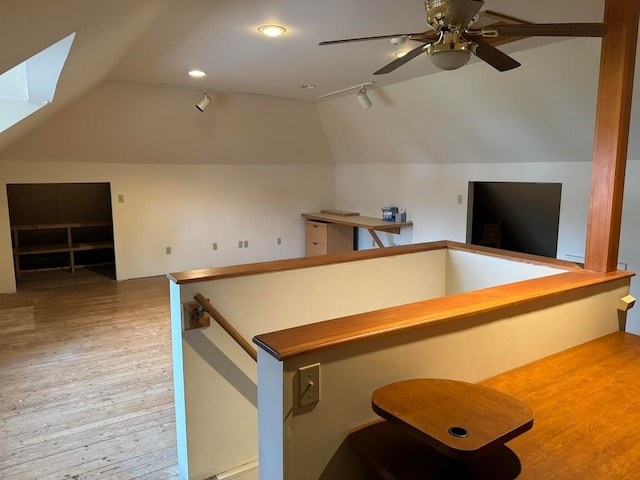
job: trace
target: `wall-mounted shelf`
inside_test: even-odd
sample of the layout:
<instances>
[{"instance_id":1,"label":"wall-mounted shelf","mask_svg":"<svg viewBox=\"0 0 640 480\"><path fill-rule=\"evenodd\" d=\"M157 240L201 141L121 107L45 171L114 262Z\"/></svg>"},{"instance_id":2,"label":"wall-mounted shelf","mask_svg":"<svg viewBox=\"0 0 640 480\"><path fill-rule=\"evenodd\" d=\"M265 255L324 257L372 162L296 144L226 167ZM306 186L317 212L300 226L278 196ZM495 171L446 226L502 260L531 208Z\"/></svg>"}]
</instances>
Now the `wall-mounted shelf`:
<instances>
[{"instance_id":1,"label":"wall-mounted shelf","mask_svg":"<svg viewBox=\"0 0 640 480\"><path fill-rule=\"evenodd\" d=\"M353 212L354 213L349 215L341 214L334 214L321 212L315 213L301 213L302 217L312 220L334 224L346 225L358 228L362 228L367 230L375 242L381 249L385 246L375 232L379 231L396 234L400 234L402 227L414 226L412 222L388 222L378 218L373 217L361 216L357 213Z\"/></svg>"}]
</instances>

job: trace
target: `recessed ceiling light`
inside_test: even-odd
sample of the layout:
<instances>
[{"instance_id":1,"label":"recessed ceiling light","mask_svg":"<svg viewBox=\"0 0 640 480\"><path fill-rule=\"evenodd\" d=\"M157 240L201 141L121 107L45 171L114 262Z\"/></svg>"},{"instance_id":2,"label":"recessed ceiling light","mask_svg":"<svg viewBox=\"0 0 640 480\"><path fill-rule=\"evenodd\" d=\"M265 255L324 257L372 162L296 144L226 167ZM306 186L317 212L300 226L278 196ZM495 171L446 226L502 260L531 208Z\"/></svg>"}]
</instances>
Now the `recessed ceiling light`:
<instances>
[{"instance_id":1,"label":"recessed ceiling light","mask_svg":"<svg viewBox=\"0 0 640 480\"><path fill-rule=\"evenodd\" d=\"M192 70L187 73L192 77L198 78L206 76L206 73L200 70Z\"/></svg>"},{"instance_id":2,"label":"recessed ceiling light","mask_svg":"<svg viewBox=\"0 0 640 480\"><path fill-rule=\"evenodd\" d=\"M276 37L281 35L286 32L286 28L278 25L263 25L258 27L258 31L269 37Z\"/></svg>"}]
</instances>

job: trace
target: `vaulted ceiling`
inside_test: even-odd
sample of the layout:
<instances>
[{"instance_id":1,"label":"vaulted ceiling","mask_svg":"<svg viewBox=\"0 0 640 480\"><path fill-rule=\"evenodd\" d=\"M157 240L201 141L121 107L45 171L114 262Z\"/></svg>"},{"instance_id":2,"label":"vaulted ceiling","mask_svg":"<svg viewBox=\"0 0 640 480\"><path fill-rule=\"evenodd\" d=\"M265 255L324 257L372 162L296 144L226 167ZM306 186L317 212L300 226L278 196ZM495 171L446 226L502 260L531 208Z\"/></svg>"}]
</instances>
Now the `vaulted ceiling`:
<instances>
[{"instance_id":1,"label":"vaulted ceiling","mask_svg":"<svg viewBox=\"0 0 640 480\"><path fill-rule=\"evenodd\" d=\"M437 72L427 59L417 58L390 74L373 76L373 72L394 59L393 54L398 48L383 40L319 47L318 42L344 38L428 31L423 0L134 0L3 0L0 5L0 73L7 70L72 32L78 32L60 80L54 103L0 135L0 148L51 117L69 104L101 83L108 80L171 88L207 89L212 91L243 92L316 102L316 96L365 82L375 81L373 88ZM486 0L484 8L535 23L602 21L604 0ZM274 22L287 27L286 34L278 38L267 38L257 33L257 26ZM540 45L540 40L525 39L502 47L508 53ZM200 79L189 78L187 71L195 68L205 71L207 76ZM307 84L314 84L316 89L302 89Z\"/></svg>"}]
</instances>

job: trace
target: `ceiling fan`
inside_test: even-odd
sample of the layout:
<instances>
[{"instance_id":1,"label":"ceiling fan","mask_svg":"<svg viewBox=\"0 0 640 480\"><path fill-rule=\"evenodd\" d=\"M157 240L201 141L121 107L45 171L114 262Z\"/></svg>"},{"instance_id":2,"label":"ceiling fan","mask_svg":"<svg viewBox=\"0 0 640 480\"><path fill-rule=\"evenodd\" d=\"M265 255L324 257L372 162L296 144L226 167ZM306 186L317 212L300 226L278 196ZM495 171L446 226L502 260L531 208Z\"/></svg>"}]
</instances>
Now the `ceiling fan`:
<instances>
[{"instance_id":1,"label":"ceiling fan","mask_svg":"<svg viewBox=\"0 0 640 480\"><path fill-rule=\"evenodd\" d=\"M478 29L471 29L479 17L479 12L485 2L481 0L424 0L428 25L433 29L420 33L407 33L347 39L322 42L318 45L328 45L388 38L395 46L404 43L406 39L421 42L420 45L375 72L374 75L389 73L425 52L436 67L445 70L454 70L465 65L473 54L499 71L507 71L517 67L521 64L489 43L493 39L504 37L558 36L567 37L603 37L607 32L607 25L603 23L573 23L539 24L520 23L510 24L497 24Z\"/></svg>"}]
</instances>

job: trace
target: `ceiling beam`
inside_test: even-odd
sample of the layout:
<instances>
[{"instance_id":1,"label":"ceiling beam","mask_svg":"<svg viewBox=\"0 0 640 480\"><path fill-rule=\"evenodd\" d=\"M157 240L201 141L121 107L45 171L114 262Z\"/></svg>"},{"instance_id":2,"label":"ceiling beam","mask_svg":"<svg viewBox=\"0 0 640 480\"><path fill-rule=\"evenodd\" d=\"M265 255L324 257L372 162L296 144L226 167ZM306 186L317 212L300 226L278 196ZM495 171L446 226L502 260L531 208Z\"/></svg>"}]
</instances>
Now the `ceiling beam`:
<instances>
[{"instance_id":1,"label":"ceiling beam","mask_svg":"<svg viewBox=\"0 0 640 480\"><path fill-rule=\"evenodd\" d=\"M608 24L608 32L602 41L600 72L596 116L590 195L585 257L585 269L600 272L609 272L617 270L625 174L627 154L638 29L640 18L640 2L636 0L605 0L604 22Z\"/></svg>"}]
</instances>

